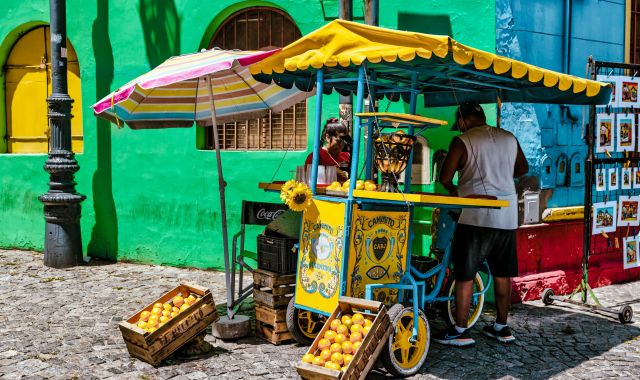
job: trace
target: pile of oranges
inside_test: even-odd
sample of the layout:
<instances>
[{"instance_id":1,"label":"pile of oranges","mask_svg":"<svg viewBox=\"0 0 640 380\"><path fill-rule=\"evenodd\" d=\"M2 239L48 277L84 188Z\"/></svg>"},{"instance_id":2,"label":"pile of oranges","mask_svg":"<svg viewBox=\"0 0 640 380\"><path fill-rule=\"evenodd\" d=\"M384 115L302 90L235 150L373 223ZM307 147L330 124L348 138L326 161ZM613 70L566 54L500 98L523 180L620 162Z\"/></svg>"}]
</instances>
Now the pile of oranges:
<instances>
[{"instance_id":1,"label":"pile of oranges","mask_svg":"<svg viewBox=\"0 0 640 380\"><path fill-rule=\"evenodd\" d=\"M303 362L341 371L345 370L362 344L364 338L369 332L372 326L372 320L360 313L354 313L353 315L345 314L330 321L330 329L325 332L323 337L318 342L318 346L315 353L307 353L302 358Z\"/></svg>"},{"instance_id":2,"label":"pile of oranges","mask_svg":"<svg viewBox=\"0 0 640 380\"><path fill-rule=\"evenodd\" d=\"M155 331L182 312L186 310L200 298L193 294L188 294L180 293L171 299L171 301L163 304L159 302L154 304L152 309L141 312L140 316L136 324L138 327L150 333Z\"/></svg>"},{"instance_id":3,"label":"pile of oranges","mask_svg":"<svg viewBox=\"0 0 640 380\"><path fill-rule=\"evenodd\" d=\"M376 191L377 185L371 180L357 180L355 188L357 190L361 190ZM348 192L350 184L350 179L342 183L336 181L331 183L330 185L326 187L326 190L330 190L344 192Z\"/></svg>"}]
</instances>

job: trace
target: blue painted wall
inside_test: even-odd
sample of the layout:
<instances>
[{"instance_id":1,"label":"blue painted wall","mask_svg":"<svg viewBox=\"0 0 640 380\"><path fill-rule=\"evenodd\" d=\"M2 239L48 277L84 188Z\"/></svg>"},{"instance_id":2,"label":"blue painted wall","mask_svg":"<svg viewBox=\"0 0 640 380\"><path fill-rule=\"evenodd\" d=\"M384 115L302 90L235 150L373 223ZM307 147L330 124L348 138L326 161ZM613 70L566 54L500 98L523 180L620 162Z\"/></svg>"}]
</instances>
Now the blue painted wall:
<instances>
[{"instance_id":1,"label":"blue painted wall","mask_svg":"<svg viewBox=\"0 0 640 380\"><path fill-rule=\"evenodd\" d=\"M622 62L624 58L624 42L625 0L496 0L496 49L497 53L550 69L585 77L587 58L592 55L596 60ZM583 137L583 125L588 116L586 107L577 106L565 107L554 105L504 104L502 108L502 127L516 133L530 165L530 177L522 182L523 187L535 190L541 189L541 209L582 204L584 195L582 178L583 174L583 161L587 151ZM569 37L568 55L565 49L565 34ZM570 11L566 12L566 4L570 4ZM567 27L566 21L568 15L571 19ZM564 168L564 173L558 173Z\"/></svg>"}]
</instances>

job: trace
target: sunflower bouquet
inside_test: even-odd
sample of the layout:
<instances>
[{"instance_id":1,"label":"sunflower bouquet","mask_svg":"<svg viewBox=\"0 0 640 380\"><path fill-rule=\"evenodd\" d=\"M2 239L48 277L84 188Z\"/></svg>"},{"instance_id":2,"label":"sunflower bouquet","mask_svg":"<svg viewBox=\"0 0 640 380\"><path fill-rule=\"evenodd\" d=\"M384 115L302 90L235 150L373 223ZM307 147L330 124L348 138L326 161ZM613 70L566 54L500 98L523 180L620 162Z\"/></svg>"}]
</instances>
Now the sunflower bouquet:
<instances>
[{"instance_id":1,"label":"sunflower bouquet","mask_svg":"<svg viewBox=\"0 0 640 380\"><path fill-rule=\"evenodd\" d=\"M293 180L289 180L282 186L280 196L281 200L288 205L291 210L296 211L303 211L311 204L312 198L312 193L309 187L304 183Z\"/></svg>"}]
</instances>

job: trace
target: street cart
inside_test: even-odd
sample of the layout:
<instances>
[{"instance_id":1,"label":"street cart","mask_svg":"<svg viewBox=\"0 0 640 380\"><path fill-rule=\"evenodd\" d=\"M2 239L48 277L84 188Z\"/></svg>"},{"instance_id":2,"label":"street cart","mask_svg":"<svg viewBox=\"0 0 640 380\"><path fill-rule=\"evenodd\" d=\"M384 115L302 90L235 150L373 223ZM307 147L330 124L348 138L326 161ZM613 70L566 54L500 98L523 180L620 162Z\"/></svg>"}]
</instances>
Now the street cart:
<instances>
[{"instance_id":1,"label":"street cart","mask_svg":"<svg viewBox=\"0 0 640 380\"><path fill-rule=\"evenodd\" d=\"M429 129L446 123L415 115L420 94L426 106L453 106L469 100L482 103L523 102L577 104L598 104L608 101L611 89L605 84L547 70L466 46L448 37L397 31L340 20L336 20L289 45L277 53L249 67L255 78L270 84L273 79L283 87L296 87L304 91L317 90L312 163L309 185L312 193L312 201L302 214L295 292L287 313L289 330L298 341L308 344L318 332L322 316L329 316L338 304L339 297L346 296L379 301L390 306L388 313L393 328L380 355L385 366L395 377L415 374L425 362L430 342L429 324L423 310L428 303L443 302L448 310L449 322L453 323L453 280L448 279L451 243L459 209L467 207L506 207L508 202L483 195L467 198L411 192L409 180L402 184L398 180L401 173L411 179L413 147L416 134L429 135ZM317 185L323 98L323 94L330 94L334 90L345 96L355 92L353 147L348 188L330 190ZM417 207L438 208L436 233L430 253L437 261L424 267L413 259L411 221ZM475 280L469 322L471 327L481 313L487 285L479 275ZM382 97L408 102L408 114L380 113L371 107ZM356 180L371 180L376 169L380 172L382 180L375 190L360 190ZM267 190L280 190L281 184L265 183L260 186ZM364 110L365 98L371 109Z\"/></svg>"}]
</instances>

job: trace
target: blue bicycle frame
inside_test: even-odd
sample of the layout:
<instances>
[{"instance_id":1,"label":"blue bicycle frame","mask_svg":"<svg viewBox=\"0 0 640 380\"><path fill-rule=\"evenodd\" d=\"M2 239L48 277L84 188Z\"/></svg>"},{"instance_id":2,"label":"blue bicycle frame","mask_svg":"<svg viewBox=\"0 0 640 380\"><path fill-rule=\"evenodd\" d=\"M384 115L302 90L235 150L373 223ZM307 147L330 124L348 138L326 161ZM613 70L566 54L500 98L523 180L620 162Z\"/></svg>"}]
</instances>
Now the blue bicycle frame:
<instances>
[{"instance_id":1,"label":"blue bicycle frame","mask_svg":"<svg viewBox=\"0 0 640 380\"><path fill-rule=\"evenodd\" d=\"M403 291L411 291L411 302L414 310L420 309L424 309L426 304L432 304L438 302L446 302L451 300L455 297L443 296L438 296L447 275L446 272L451 260L451 250L455 228L457 224L457 215L459 209L447 208L441 208L437 226L437 233L434 245L435 249L445 252L441 262L432 268L423 273L410 264L410 270L406 271L398 284L370 284L366 286L365 295L366 299L373 300L373 290L386 288L393 289L398 289L398 302L403 303ZM485 271L488 275L487 283L484 287L482 291L473 293L472 302L476 305L479 297L485 293L490 286L492 281L492 276L486 261L484 263ZM418 313L414 312L414 322L412 332L412 339L416 339L418 332ZM436 275L436 282L434 288L426 295L426 280L433 278Z\"/></svg>"}]
</instances>

